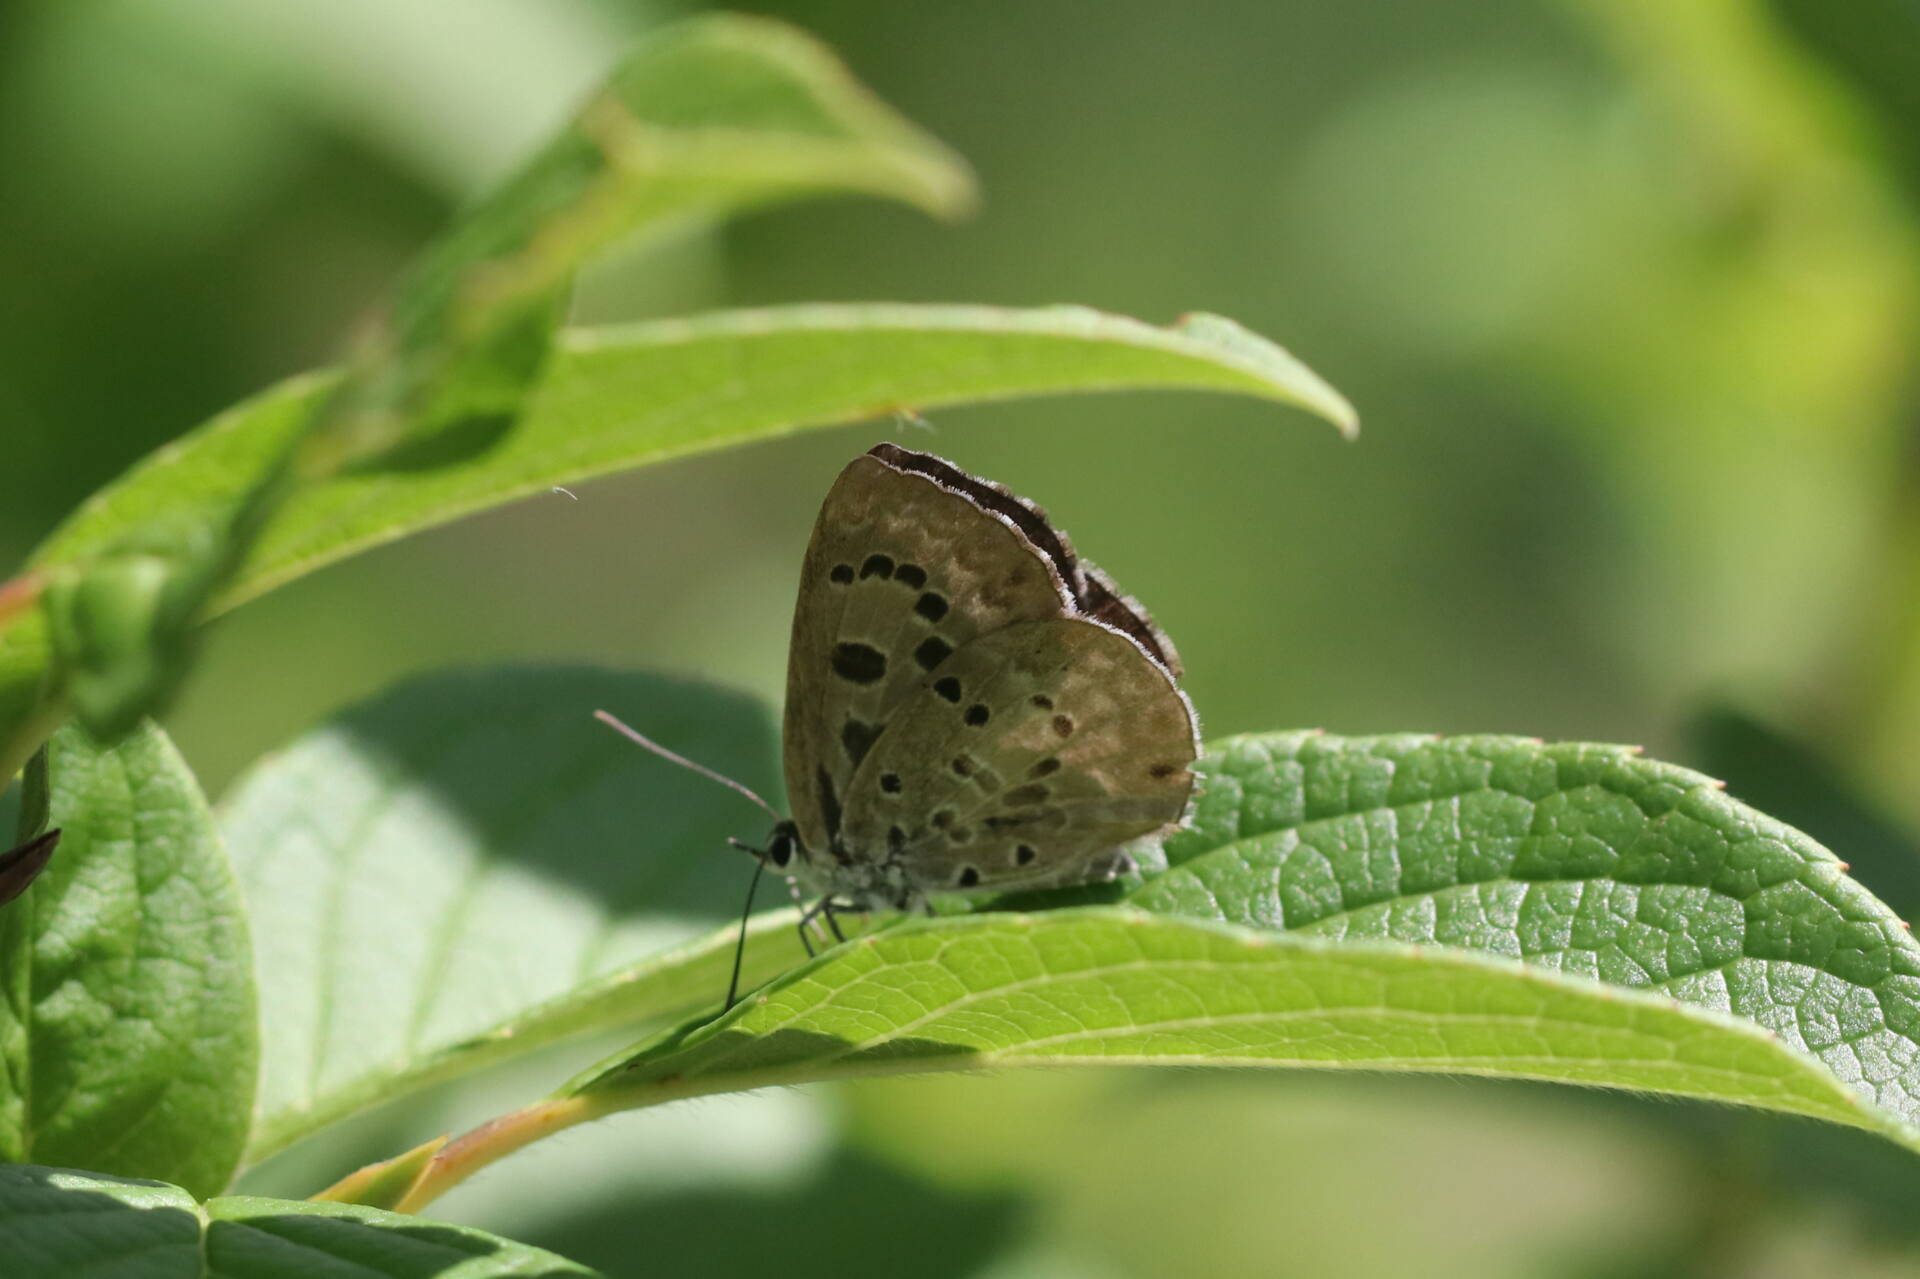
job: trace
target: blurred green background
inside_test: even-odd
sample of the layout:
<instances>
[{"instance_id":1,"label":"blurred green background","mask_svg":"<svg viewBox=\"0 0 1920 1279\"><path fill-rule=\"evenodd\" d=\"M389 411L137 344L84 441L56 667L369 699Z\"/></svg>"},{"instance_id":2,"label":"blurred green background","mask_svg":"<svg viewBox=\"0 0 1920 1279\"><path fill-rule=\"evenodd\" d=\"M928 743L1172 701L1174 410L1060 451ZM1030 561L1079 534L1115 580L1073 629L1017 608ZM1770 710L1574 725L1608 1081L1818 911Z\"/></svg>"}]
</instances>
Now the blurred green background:
<instances>
[{"instance_id":1,"label":"blurred green background","mask_svg":"<svg viewBox=\"0 0 1920 1279\"><path fill-rule=\"evenodd\" d=\"M1495 731L1630 742L1730 779L1736 794L1824 838L1899 909L1915 908L1920 736L1920 377L1920 12L1907 0L1415 0L973 5L824 0L738 7L791 19L834 45L863 80L978 166L985 209L956 228L881 204L838 201L773 212L601 264L580 290L581 322L805 300L1079 302L1163 322L1190 308L1223 312L1291 347L1360 406L1361 442L1260 403L1168 395L1069 399L942 412L925 446L1037 499L1172 632L1208 734L1315 725L1343 731ZM621 1273L917 1274L930 1276L1916 1274L1920 1257L1909 1156L1784 1121L1515 1086L1302 1077L1058 1074L907 1081L712 1101L616 1120L521 1156L445 1202L445 1211ZM605 0L101 0L0 6L1 565L18 561L63 512L134 460L254 388L328 359L419 243L567 111L630 38L684 9ZM882 422L669 465L465 522L332 568L226 618L168 725L211 789L316 719L415 670L508 657L591 660L695 674L778 698L796 566L820 496L845 459L899 427ZM369 1158L436 1116L362 1124ZM493 1085L544 1088L582 1058L578 1049Z\"/></svg>"}]
</instances>

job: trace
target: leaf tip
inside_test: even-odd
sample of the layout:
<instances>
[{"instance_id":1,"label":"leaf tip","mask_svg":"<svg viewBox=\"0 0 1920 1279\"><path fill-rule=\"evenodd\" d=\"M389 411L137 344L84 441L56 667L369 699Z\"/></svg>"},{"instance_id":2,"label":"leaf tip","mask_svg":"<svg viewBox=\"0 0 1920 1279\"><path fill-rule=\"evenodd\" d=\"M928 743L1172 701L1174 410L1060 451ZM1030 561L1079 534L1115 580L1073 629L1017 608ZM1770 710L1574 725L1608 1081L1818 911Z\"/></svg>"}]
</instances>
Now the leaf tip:
<instances>
[{"instance_id":1,"label":"leaf tip","mask_svg":"<svg viewBox=\"0 0 1920 1279\"><path fill-rule=\"evenodd\" d=\"M1350 401L1287 349L1228 318L1209 312L1196 311L1179 315L1169 331L1209 347L1218 356L1224 356L1268 384L1286 400L1327 420L1347 439L1359 436L1359 416Z\"/></svg>"}]
</instances>

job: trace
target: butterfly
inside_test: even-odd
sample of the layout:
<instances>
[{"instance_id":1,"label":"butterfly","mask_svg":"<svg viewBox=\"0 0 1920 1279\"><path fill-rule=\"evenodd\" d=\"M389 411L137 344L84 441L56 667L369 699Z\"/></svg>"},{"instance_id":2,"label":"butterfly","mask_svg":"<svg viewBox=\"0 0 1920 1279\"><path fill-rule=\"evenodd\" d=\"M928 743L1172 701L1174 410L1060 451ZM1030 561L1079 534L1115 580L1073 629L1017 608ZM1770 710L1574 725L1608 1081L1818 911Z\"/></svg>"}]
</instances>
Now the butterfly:
<instances>
[{"instance_id":1,"label":"butterfly","mask_svg":"<svg viewBox=\"0 0 1920 1279\"><path fill-rule=\"evenodd\" d=\"M911 911L942 893L1058 887L1108 881L1133 869L1120 845L1180 822L1193 795L1197 732L1193 709L1176 682L1180 669L1173 647L1141 607L1074 551L1040 508L931 454L882 442L846 466L825 498L802 564L789 656L782 752L791 818L778 818L763 849L739 844L818 901L810 916L839 909ZM666 751L602 713L602 718L654 750L728 784L773 811L746 788Z\"/></svg>"}]
</instances>

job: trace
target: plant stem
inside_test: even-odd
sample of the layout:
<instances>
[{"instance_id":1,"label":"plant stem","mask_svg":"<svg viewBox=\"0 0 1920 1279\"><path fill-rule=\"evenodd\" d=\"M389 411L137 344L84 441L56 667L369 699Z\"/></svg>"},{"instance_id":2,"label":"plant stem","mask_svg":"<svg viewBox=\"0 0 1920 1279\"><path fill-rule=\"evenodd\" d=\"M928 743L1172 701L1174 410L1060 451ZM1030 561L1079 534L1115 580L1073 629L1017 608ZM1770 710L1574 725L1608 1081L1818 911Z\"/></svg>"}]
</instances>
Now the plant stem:
<instances>
[{"instance_id":1,"label":"plant stem","mask_svg":"<svg viewBox=\"0 0 1920 1279\"><path fill-rule=\"evenodd\" d=\"M410 1191L395 1206L395 1211L414 1213L491 1163L553 1133L600 1116L605 1108L588 1098L576 1097L543 1101L489 1121L440 1148Z\"/></svg>"}]
</instances>

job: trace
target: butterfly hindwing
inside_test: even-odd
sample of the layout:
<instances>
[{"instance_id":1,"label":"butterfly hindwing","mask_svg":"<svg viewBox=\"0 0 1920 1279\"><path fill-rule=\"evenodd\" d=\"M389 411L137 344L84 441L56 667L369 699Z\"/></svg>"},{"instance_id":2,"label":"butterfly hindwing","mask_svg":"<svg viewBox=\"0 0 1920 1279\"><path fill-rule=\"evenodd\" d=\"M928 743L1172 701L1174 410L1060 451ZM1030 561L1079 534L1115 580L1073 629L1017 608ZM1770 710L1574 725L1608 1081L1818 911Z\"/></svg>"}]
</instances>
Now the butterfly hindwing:
<instances>
[{"instance_id":1,"label":"butterfly hindwing","mask_svg":"<svg viewBox=\"0 0 1920 1279\"><path fill-rule=\"evenodd\" d=\"M1124 863L1111 853L1116 845L1179 821L1192 790L1196 747L1191 709L1165 669L1130 636L1088 618L1060 617L1009 624L966 643L900 703L850 782L842 820L845 846L897 858L910 880L927 892L1085 882L1106 877Z\"/></svg>"},{"instance_id":2,"label":"butterfly hindwing","mask_svg":"<svg viewBox=\"0 0 1920 1279\"><path fill-rule=\"evenodd\" d=\"M825 500L804 560L789 657L784 753L788 798L804 846L823 856L851 847L840 834L853 776L900 705L976 637L1017 622L1061 617L1072 602L1054 561L1038 551L1012 521L991 514L972 498L921 474L866 454L846 466ZM894 450L900 458L925 456Z\"/></svg>"}]
</instances>

